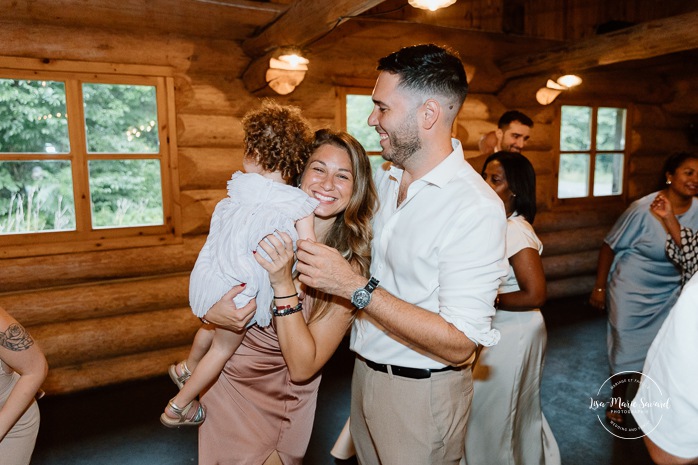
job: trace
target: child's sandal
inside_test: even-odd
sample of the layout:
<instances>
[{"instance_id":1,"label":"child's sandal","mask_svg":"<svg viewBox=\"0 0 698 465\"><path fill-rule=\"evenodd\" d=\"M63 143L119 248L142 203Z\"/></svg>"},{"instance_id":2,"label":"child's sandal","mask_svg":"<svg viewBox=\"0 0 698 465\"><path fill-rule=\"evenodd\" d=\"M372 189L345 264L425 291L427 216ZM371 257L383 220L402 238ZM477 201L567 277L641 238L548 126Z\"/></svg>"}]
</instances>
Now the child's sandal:
<instances>
[{"instance_id":1,"label":"child's sandal","mask_svg":"<svg viewBox=\"0 0 698 465\"><path fill-rule=\"evenodd\" d=\"M204 422L205 418L205 411L201 404L195 399L183 408L178 407L174 402L174 398L168 402L168 406L177 416L177 418L172 418L165 413L161 414L160 420L163 425L170 428L177 428L181 426L197 426Z\"/></svg>"},{"instance_id":2,"label":"child's sandal","mask_svg":"<svg viewBox=\"0 0 698 465\"><path fill-rule=\"evenodd\" d=\"M168 372L171 379L178 387L181 390L186 382L190 377L191 373L186 364L186 360L177 364L173 364L169 366ZM181 375L177 373L178 366L181 372Z\"/></svg>"}]
</instances>

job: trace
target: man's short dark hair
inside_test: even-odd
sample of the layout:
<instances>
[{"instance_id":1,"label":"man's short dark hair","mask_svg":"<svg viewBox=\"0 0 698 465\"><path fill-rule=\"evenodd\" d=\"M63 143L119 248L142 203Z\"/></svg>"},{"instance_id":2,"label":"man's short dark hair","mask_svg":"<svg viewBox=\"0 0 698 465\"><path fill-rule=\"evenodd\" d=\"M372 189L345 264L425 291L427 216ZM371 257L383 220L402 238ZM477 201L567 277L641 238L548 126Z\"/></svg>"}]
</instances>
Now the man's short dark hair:
<instances>
[{"instance_id":1,"label":"man's short dark hair","mask_svg":"<svg viewBox=\"0 0 698 465\"><path fill-rule=\"evenodd\" d=\"M522 124L531 128L532 128L534 124L531 118L519 111L513 110L504 113L500 118L498 122L498 128L503 130L507 128L512 122L517 121Z\"/></svg>"},{"instance_id":2,"label":"man's short dark hair","mask_svg":"<svg viewBox=\"0 0 698 465\"><path fill-rule=\"evenodd\" d=\"M466 97L468 88L466 75L463 64L455 51L432 44L423 44L403 48L379 60L377 70L399 75L400 79L400 85L420 92L435 93L455 100L460 108Z\"/></svg>"}]
</instances>

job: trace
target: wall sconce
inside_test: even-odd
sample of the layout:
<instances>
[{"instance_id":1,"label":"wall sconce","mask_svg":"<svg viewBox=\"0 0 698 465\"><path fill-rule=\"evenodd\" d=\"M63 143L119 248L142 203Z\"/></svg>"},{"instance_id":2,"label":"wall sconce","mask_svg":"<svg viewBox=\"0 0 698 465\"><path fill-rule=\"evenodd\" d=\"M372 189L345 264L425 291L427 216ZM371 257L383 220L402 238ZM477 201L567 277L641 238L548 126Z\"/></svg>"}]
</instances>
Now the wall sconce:
<instances>
[{"instance_id":1,"label":"wall sconce","mask_svg":"<svg viewBox=\"0 0 698 465\"><path fill-rule=\"evenodd\" d=\"M545 87L539 89L536 93L536 99L539 104L543 105L547 105L551 103L559 96L562 91L565 91L582 83L582 79L578 76L570 74L562 76L555 81L548 79Z\"/></svg>"},{"instance_id":2,"label":"wall sconce","mask_svg":"<svg viewBox=\"0 0 698 465\"><path fill-rule=\"evenodd\" d=\"M436 11L437 9L444 8L450 6L456 2L456 0L409 0L408 2L412 7L422 9L427 9L431 11Z\"/></svg>"},{"instance_id":3,"label":"wall sconce","mask_svg":"<svg viewBox=\"0 0 698 465\"><path fill-rule=\"evenodd\" d=\"M299 51L294 49L285 49L279 51L278 58L271 57L269 63L269 68L266 72L265 79L269 86L277 93L281 95L286 95L292 92L303 80L308 69L309 60L303 57Z\"/></svg>"}]
</instances>

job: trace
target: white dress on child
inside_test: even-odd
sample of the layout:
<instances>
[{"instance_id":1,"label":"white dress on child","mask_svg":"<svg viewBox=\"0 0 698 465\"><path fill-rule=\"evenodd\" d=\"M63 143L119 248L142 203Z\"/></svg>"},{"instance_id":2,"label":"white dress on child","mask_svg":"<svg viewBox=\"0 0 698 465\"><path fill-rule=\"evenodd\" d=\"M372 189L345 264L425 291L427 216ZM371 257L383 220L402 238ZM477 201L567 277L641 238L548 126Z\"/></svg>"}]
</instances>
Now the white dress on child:
<instances>
[{"instance_id":1,"label":"white dress on child","mask_svg":"<svg viewBox=\"0 0 698 465\"><path fill-rule=\"evenodd\" d=\"M289 234L293 240L294 251L298 237L294 224L298 220L311 214L319 203L300 189L269 179L255 173L244 173L237 171L228 182L228 196L217 204L211 219L209 235L198 257L190 277L189 299L193 313L201 318L231 288L242 283L246 283L244 290L233 299L237 307L245 306L251 299L256 298L257 308L255 316L250 323L266 327L271 321L270 308L273 296L268 274L256 261L253 255L255 249L267 259L267 254L257 245L264 237L277 231Z\"/></svg>"}]
</instances>

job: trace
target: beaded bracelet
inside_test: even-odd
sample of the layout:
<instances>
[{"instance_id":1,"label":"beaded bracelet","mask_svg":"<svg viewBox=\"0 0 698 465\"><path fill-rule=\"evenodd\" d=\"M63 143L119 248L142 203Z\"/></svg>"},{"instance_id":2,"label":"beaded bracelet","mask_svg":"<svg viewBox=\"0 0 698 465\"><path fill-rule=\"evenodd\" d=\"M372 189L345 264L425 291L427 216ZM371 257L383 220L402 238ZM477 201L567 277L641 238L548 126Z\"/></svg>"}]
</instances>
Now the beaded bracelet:
<instances>
[{"instance_id":1,"label":"beaded bracelet","mask_svg":"<svg viewBox=\"0 0 698 465\"><path fill-rule=\"evenodd\" d=\"M273 306L272 308L272 312L274 316L279 317L290 315L297 312L302 311L303 307L302 308L302 303L298 303L295 307L287 306L283 306L279 307Z\"/></svg>"}]
</instances>

